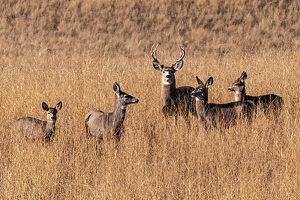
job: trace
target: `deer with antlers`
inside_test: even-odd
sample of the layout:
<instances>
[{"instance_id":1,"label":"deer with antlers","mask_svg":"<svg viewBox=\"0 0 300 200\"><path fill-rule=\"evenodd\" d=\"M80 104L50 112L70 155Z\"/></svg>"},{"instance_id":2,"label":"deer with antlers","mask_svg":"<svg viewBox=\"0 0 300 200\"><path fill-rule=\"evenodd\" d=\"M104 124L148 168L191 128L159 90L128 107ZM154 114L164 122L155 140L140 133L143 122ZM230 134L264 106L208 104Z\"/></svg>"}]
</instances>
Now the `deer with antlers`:
<instances>
[{"instance_id":1,"label":"deer with antlers","mask_svg":"<svg viewBox=\"0 0 300 200\"><path fill-rule=\"evenodd\" d=\"M157 59L156 54L157 48L155 48L152 53L153 62L153 66L156 70L160 71L162 75L161 78L161 86L160 105L160 109L166 119L169 116L175 116L175 123L177 123L178 116L182 116L187 124L188 128L190 128L190 122L188 116L190 112L194 115L196 115L195 106L195 99L191 98L190 94L195 88L188 86L184 86L176 88L175 72L179 71L183 66L183 59L185 55L185 51L184 48L180 48L181 50L181 57L170 67L162 65Z\"/></svg>"}]
</instances>

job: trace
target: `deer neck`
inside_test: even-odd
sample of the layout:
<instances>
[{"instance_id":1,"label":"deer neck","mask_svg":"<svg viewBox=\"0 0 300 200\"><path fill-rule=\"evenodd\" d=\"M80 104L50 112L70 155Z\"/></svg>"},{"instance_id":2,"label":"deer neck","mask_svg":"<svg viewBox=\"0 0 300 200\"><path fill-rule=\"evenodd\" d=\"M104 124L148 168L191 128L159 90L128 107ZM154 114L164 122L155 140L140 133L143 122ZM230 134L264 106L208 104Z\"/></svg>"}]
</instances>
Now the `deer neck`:
<instances>
[{"instance_id":1,"label":"deer neck","mask_svg":"<svg viewBox=\"0 0 300 200\"><path fill-rule=\"evenodd\" d=\"M113 113L113 117L114 121L115 124L122 123L124 121L127 107L129 105L124 105L120 102L119 98L116 93L115 101L115 105Z\"/></svg>"},{"instance_id":2,"label":"deer neck","mask_svg":"<svg viewBox=\"0 0 300 200\"><path fill-rule=\"evenodd\" d=\"M161 88L160 105L161 107L170 106L168 105L176 96L176 82L171 83L167 84L163 82L162 83Z\"/></svg>"},{"instance_id":3,"label":"deer neck","mask_svg":"<svg viewBox=\"0 0 300 200\"><path fill-rule=\"evenodd\" d=\"M49 120L46 124L46 131L47 133L51 133L55 131L55 122L49 122Z\"/></svg>"},{"instance_id":4,"label":"deer neck","mask_svg":"<svg viewBox=\"0 0 300 200\"><path fill-rule=\"evenodd\" d=\"M246 98L246 94L245 87L240 91L235 91L235 101L243 101L244 102Z\"/></svg>"},{"instance_id":5,"label":"deer neck","mask_svg":"<svg viewBox=\"0 0 300 200\"><path fill-rule=\"evenodd\" d=\"M208 101L206 100L202 100L196 97L196 110L198 117L199 120L204 121L205 121L206 115L206 108L208 104Z\"/></svg>"}]
</instances>

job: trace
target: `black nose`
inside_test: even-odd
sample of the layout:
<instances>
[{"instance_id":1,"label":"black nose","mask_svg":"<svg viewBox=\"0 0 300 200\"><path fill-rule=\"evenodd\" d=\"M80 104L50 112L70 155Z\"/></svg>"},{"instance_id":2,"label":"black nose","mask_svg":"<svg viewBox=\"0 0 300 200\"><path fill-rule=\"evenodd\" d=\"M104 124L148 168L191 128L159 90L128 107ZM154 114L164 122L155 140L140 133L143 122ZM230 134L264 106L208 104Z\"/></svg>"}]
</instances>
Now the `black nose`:
<instances>
[{"instance_id":1,"label":"black nose","mask_svg":"<svg viewBox=\"0 0 300 200\"><path fill-rule=\"evenodd\" d=\"M170 78L170 75L166 75L166 78Z\"/></svg>"}]
</instances>

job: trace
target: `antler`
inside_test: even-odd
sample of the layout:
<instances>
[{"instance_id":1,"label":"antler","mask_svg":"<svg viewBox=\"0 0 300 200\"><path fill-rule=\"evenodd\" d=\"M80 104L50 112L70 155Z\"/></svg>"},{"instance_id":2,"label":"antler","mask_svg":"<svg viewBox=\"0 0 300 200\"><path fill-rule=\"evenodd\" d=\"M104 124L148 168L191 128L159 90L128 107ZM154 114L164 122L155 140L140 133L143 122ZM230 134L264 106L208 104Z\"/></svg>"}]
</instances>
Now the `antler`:
<instances>
[{"instance_id":1,"label":"antler","mask_svg":"<svg viewBox=\"0 0 300 200\"><path fill-rule=\"evenodd\" d=\"M156 60L157 60L156 56L156 52L158 44L157 44L151 55L152 55L153 59ZM154 45L153 44L153 46L154 46Z\"/></svg>"},{"instance_id":2,"label":"antler","mask_svg":"<svg viewBox=\"0 0 300 200\"><path fill-rule=\"evenodd\" d=\"M184 47L180 47L181 51L181 57L177 60L179 61L183 59L185 55L185 51Z\"/></svg>"}]
</instances>

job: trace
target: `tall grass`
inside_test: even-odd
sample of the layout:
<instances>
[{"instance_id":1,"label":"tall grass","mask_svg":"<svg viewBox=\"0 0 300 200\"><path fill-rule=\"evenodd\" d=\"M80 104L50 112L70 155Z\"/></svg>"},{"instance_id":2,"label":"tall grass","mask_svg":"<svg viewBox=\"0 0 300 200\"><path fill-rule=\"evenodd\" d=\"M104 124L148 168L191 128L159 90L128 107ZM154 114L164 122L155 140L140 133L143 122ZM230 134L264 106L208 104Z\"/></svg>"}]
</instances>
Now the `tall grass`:
<instances>
[{"instance_id":1,"label":"tall grass","mask_svg":"<svg viewBox=\"0 0 300 200\"><path fill-rule=\"evenodd\" d=\"M125 57L93 56L87 51L72 61L61 54L45 55L32 54L28 57L0 57L0 125L0 180L0 199L227 199L298 199L300 194L299 184L300 172L299 160L300 156L299 93L299 52L274 52L251 54L230 54L218 59L208 56L192 57L187 54L183 68L176 73L177 86L189 85L196 87L196 75L205 80L210 76L214 76L214 83L209 90L209 102L222 103L234 101L234 94L227 89L243 70L249 74L246 83L247 94L254 95L273 93L282 96L285 102L284 110L278 120L270 120L260 113L251 127L242 122L237 126L227 130L214 130L206 132L195 118L191 117L192 130L188 131L182 118L175 127L173 117L166 120L160 115L158 105L160 90L160 73L153 69L151 57L131 59ZM125 122L126 132L122 136L116 152L114 148L103 144L99 144L93 139L88 140L85 136L84 117L91 109L100 109L106 112L112 111L114 106L114 93L112 85L115 80L119 83L123 91L138 98L140 103L128 106ZM56 134L52 143L48 145L27 141L19 143L15 141L13 126L18 117L30 116L45 120L46 115L41 105L44 100L49 106L54 106L61 100L63 104L62 109L58 114ZM159 61L170 66L179 56L179 52L165 52L161 49L158 53Z\"/></svg>"},{"instance_id":2,"label":"tall grass","mask_svg":"<svg viewBox=\"0 0 300 200\"><path fill-rule=\"evenodd\" d=\"M27 55L27 52L33 50L52 53L56 52L63 53L70 58L80 54L86 50L94 51L99 54L108 54L116 56L122 55L134 57L143 55L148 52L152 45L157 43L164 44L167 50L173 50L182 45L189 47L191 54L198 55L204 52L223 54L234 50L252 52L262 49L298 49L300 45L300 30L299 15L300 5L298 0L237 0L233 1L205 0L190 1L184 0L141 0L137 1L127 0L120 1L94 0L85 1L79 0L66 1L62 0L50 0L46 1L30 0L2 0L0 6L0 53L8 55Z\"/></svg>"},{"instance_id":3,"label":"tall grass","mask_svg":"<svg viewBox=\"0 0 300 200\"><path fill-rule=\"evenodd\" d=\"M47 1L29 1L7 0L0 3L0 162L0 199L299 199L300 140L299 135L299 54L299 1L218 1L214 0L202 1L85 1L78 0L70 1L53 0ZM184 45L187 52L182 69L176 73L177 86L187 85L196 87L196 74L203 81L213 75L214 83L209 90L209 102L222 103L234 101L234 94L227 89L243 70L247 72L246 89L248 95L255 95L273 93L283 97L285 105L279 120L269 120L259 112L251 127L243 122L227 130L213 130L206 132L196 119L191 117L191 131L187 130L186 124L181 118L175 127L173 118L165 120L159 112L160 73L153 69L149 52L152 45L159 43L158 58L161 63L169 66L179 58L179 46ZM126 131L116 149L85 137L84 117L91 109L100 109L106 112L112 111L114 106L114 93L112 85L117 80L122 90L138 98L140 103L128 107L125 121ZM42 108L43 100L51 107L62 101L62 109L58 114L56 134L53 143L46 145L29 141L15 142L14 123L19 117L30 116L45 120L46 115Z\"/></svg>"}]
</instances>

